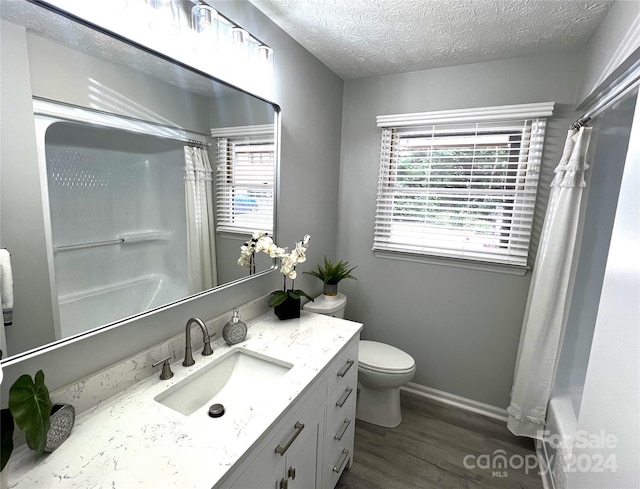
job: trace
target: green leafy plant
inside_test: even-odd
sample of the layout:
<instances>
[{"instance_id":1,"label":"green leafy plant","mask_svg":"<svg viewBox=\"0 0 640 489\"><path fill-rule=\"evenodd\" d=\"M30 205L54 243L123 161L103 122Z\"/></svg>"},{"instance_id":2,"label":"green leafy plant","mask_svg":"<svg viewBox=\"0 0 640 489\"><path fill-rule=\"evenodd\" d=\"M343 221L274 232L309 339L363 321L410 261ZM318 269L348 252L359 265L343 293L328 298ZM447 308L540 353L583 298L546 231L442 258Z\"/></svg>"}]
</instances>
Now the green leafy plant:
<instances>
[{"instance_id":1,"label":"green leafy plant","mask_svg":"<svg viewBox=\"0 0 640 489\"><path fill-rule=\"evenodd\" d=\"M8 462L13 450L13 442L14 422L25 435L29 447L36 451L37 457L44 452L50 427L50 417L52 406L48 390L44 382L44 372L40 369L33 380L30 375L22 375L12 385L9 391L9 408L1 410L1 465L0 470L3 470Z\"/></svg>"},{"instance_id":2,"label":"green leafy plant","mask_svg":"<svg viewBox=\"0 0 640 489\"><path fill-rule=\"evenodd\" d=\"M357 266L350 267L349 262L340 260L336 263L334 263L325 256L324 259L324 265L318 265L316 270L302 272L313 276L323 281L324 284L334 285L339 283L342 280L347 278L357 280L351 273Z\"/></svg>"}]
</instances>

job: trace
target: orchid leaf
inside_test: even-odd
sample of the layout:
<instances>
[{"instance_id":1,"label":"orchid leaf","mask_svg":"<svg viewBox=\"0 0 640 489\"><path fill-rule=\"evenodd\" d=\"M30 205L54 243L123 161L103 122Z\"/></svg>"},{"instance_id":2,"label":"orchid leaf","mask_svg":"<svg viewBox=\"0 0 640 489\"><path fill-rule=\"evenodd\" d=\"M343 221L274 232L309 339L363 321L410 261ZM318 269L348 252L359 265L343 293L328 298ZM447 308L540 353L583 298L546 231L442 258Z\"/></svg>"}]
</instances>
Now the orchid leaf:
<instances>
[{"instance_id":1,"label":"orchid leaf","mask_svg":"<svg viewBox=\"0 0 640 489\"><path fill-rule=\"evenodd\" d=\"M268 306L270 307L274 307L279 305L283 303L288 297L288 296L287 292L281 290L277 290L277 291L272 292L268 302Z\"/></svg>"},{"instance_id":2,"label":"orchid leaf","mask_svg":"<svg viewBox=\"0 0 640 489\"><path fill-rule=\"evenodd\" d=\"M44 451L50 426L50 416L52 405L47 387L44 383L44 372L40 369L35 376L35 381L28 375L23 375L16 380L9 390L9 408L18 428L24 432L29 446L33 448L39 457Z\"/></svg>"},{"instance_id":3,"label":"orchid leaf","mask_svg":"<svg viewBox=\"0 0 640 489\"><path fill-rule=\"evenodd\" d=\"M289 296L294 299L299 299L303 296L307 298L311 301L314 301L314 298L313 298L301 289L297 289L295 290L290 290L289 292Z\"/></svg>"}]
</instances>

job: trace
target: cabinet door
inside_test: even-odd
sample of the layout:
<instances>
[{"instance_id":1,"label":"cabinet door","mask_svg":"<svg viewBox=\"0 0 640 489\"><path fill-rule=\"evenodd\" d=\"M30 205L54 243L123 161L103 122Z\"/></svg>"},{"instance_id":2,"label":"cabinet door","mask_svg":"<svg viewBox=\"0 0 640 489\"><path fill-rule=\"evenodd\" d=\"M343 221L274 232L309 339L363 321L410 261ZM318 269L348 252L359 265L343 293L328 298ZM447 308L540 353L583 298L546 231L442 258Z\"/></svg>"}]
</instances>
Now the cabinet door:
<instances>
[{"instance_id":1,"label":"cabinet door","mask_svg":"<svg viewBox=\"0 0 640 489\"><path fill-rule=\"evenodd\" d=\"M280 483L284 479L285 465L286 460L283 460L277 464L269 471L264 472L249 470L247 471L233 483L233 489L284 489Z\"/></svg>"},{"instance_id":2,"label":"cabinet door","mask_svg":"<svg viewBox=\"0 0 640 489\"><path fill-rule=\"evenodd\" d=\"M306 433L302 433L299 439L296 447L288 452L286 458L286 472L285 476L288 480L288 489L316 489L316 474L318 455L318 424L314 423Z\"/></svg>"}]
</instances>

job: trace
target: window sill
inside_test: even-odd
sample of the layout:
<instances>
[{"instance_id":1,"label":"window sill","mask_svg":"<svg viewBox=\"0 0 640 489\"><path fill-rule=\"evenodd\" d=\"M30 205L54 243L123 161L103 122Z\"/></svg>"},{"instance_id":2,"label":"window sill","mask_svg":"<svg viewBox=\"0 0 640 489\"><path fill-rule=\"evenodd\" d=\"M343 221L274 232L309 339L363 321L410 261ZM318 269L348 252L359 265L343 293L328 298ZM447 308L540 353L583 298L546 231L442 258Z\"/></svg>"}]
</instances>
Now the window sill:
<instances>
[{"instance_id":1,"label":"window sill","mask_svg":"<svg viewBox=\"0 0 640 489\"><path fill-rule=\"evenodd\" d=\"M374 255L378 258L399 260L409 262L468 269L520 276L525 276L530 267L523 268L523 267L494 263L467 260L436 256L417 255L408 253L387 251L374 250Z\"/></svg>"},{"instance_id":2,"label":"window sill","mask_svg":"<svg viewBox=\"0 0 640 489\"><path fill-rule=\"evenodd\" d=\"M238 240L245 241L249 240L252 236L252 232L246 231L238 231L220 230L215 232L219 237L229 239L233 239Z\"/></svg>"}]
</instances>

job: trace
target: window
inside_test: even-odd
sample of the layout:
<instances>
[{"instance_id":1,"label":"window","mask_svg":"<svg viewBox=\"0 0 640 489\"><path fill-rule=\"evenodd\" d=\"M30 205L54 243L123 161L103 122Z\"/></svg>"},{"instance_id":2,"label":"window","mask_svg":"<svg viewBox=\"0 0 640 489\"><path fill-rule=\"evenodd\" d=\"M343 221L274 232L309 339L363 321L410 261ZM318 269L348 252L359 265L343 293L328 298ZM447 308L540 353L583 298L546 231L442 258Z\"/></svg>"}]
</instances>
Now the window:
<instances>
[{"instance_id":1,"label":"window","mask_svg":"<svg viewBox=\"0 0 640 489\"><path fill-rule=\"evenodd\" d=\"M523 267L527 265L546 121L545 117L551 115L553 104L529 104L525 105L378 117L378 126L383 127L373 250L381 252L397 252L420 256L434 256Z\"/></svg>"},{"instance_id":2,"label":"window","mask_svg":"<svg viewBox=\"0 0 640 489\"><path fill-rule=\"evenodd\" d=\"M212 130L212 135L217 137L216 196L216 231L246 234L258 230L273 233L275 158L273 125L216 129Z\"/></svg>"}]
</instances>

